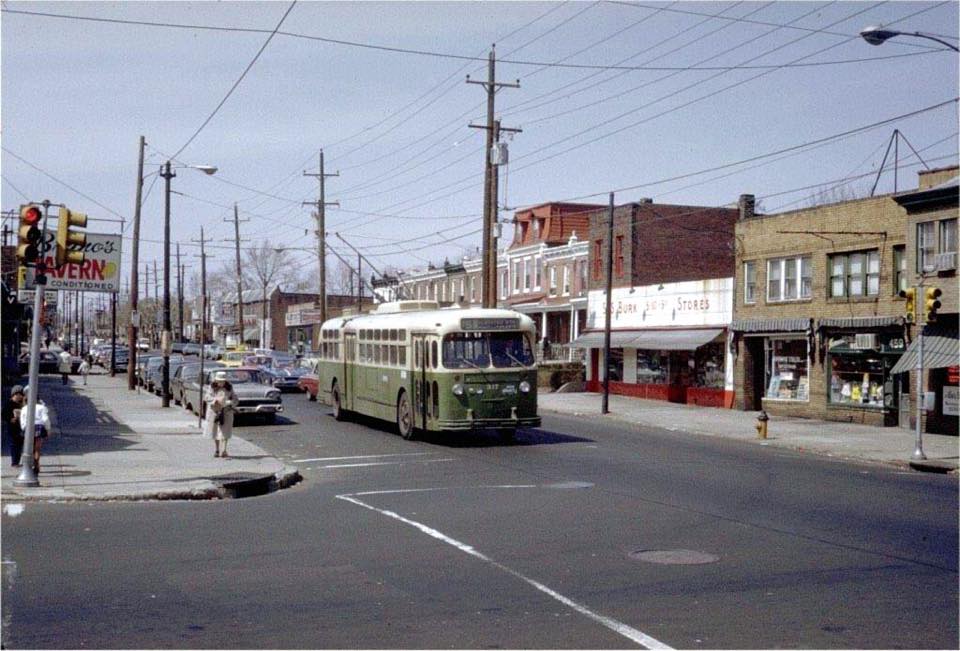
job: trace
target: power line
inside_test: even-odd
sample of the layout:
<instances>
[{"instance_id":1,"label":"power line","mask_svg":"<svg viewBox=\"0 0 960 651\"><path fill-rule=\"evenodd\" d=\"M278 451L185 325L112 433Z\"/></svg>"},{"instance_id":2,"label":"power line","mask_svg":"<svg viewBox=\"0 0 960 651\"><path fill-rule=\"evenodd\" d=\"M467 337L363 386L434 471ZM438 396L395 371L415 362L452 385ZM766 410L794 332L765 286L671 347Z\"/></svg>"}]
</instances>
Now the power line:
<instances>
[{"instance_id":1,"label":"power line","mask_svg":"<svg viewBox=\"0 0 960 651\"><path fill-rule=\"evenodd\" d=\"M213 118L226 102L239 85L256 62L258 60L296 4L298 0L293 0L285 12L276 26L253 58L220 102L212 112L194 133L174 155L173 158L179 156L192 142Z\"/></svg>"}]
</instances>

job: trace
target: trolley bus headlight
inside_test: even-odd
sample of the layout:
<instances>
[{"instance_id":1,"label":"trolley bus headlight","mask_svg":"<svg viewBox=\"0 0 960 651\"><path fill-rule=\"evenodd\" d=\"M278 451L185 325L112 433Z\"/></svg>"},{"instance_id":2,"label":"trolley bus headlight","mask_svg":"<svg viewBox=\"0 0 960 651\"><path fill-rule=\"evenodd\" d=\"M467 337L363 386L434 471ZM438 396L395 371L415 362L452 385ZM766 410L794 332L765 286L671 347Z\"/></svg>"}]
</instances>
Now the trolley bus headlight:
<instances>
[{"instance_id":1,"label":"trolley bus headlight","mask_svg":"<svg viewBox=\"0 0 960 651\"><path fill-rule=\"evenodd\" d=\"M519 385L519 388L521 392L525 393L529 393L531 389L531 385L526 381L521 381Z\"/></svg>"},{"instance_id":2,"label":"trolley bus headlight","mask_svg":"<svg viewBox=\"0 0 960 651\"><path fill-rule=\"evenodd\" d=\"M458 383L453 385L452 389L453 395L460 396L464 395L464 389L462 384Z\"/></svg>"}]
</instances>

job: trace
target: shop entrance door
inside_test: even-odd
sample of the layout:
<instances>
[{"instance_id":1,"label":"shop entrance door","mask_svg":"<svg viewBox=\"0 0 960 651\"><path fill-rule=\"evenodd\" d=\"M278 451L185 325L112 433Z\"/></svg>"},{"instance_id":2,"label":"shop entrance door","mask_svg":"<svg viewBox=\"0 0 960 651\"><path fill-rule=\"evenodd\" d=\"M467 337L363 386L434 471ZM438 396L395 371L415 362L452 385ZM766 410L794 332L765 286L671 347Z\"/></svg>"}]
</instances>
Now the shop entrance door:
<instances>
[{"instance_id":1,"label":"shop entrance door","mask_svg":"<svg viewBox=\"0 0 960 651\"><path fill-rule=\"evenodd\" d=\"M764 345L764 339L760 337L744 337L744 343L747 354L744 359L745 409L753 411L758 411L762 409L762 399L766 389L766 363Z\"/></svg>"}]
</instances>

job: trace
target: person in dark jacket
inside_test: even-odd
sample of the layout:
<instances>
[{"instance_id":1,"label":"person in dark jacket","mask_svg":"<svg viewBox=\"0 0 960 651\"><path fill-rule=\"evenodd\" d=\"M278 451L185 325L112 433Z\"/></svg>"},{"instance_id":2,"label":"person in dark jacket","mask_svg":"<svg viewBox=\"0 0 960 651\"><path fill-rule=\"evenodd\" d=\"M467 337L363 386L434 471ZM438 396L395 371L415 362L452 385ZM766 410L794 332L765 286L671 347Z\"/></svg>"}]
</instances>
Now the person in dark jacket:
<instances>
[{"instance_id":1,"label":"person in dark jacket","mask_svg":"<svg viewBox=\"0 0 960 651\"><path fill-rule=\"evenodd\" d=\"M12 388L10 398L4 404L2 410L2 416L4 431L8 433L11 458L11 465L19 468L22 454L24 439L20 421L20 410L25 407L25 393L22 386L18 385Z\"/></svg>"}]
</instances>

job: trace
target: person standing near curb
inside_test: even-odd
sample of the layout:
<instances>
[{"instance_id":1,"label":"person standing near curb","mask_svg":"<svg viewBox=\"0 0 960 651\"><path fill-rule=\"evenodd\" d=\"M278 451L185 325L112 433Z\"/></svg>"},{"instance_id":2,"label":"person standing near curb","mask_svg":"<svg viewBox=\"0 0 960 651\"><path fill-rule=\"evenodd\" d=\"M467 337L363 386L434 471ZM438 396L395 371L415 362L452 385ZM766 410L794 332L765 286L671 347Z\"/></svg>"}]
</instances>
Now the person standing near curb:
<instances>
[{"instance_id":1,"label":"person standing near curb","mask_svg":"<svg viewBox=\"0 0 960 651\"><path fill-rule=\"evenodd\" d=\"M27 409L25 406L20 409L20 425L23 432L24 436L31 435L31 430L34 437L33 454L33 470L35 474L39 474L40 470L40 456L43 441L49 436L51 426L47 407L43 402L37 399L35 410L34 421L33 425L28 427L27 418ZM24 391L25 400L27 393L32 389L28 386Z\"/></svg>"},{"instance_id":2,"label":"person standing near curb","mask_svg":"<svg viewBox=\"0 0 960 651\"><path fill-rule=\"evenodd\" d=\"M68 377L71 371L72 362L70 353L65 350L60 353L58 369L61 374L62 382L63 386L68 384Z\"/></svg>"},{"instance_id":3,"label":"person standing near curb","mask_svg":"<svg viewBox=\"0 0 960 651\"><path fill-rule=\"evenodd\" d=\"M80 365L78 370L81 375L83 379L83 385L86 386L87 384L87 378L91 368L91 364L87 356L82 361Z\"/></svg>"},{"instance_id":4,"label":"person standing near curb","mask_svg":"<svg viewBox=\"0 0 960 651\"><path fill-rule=\"evenodd\" d=\"M235 407L238 403L238 399L229 382L222 379L212 381L204 399L207 405L204 427L204 433L215 441L215 457L228 458L227 444L232 434Z\"/></svg>"},{"instance_id":5,"label":"person standing near curb","mask_svg":"<svg viewBox=\"0 0 960 651\"><path fill-rule=\"evenodd\" d=\"M12 388L10 398L3 406L2 418L4 431L9 432L11 461L12 467L20 467L24 441L23 432L20 423L20 413L25 404L25 394L22 386L17 385Z\"/></svg>"}]
</instances>

